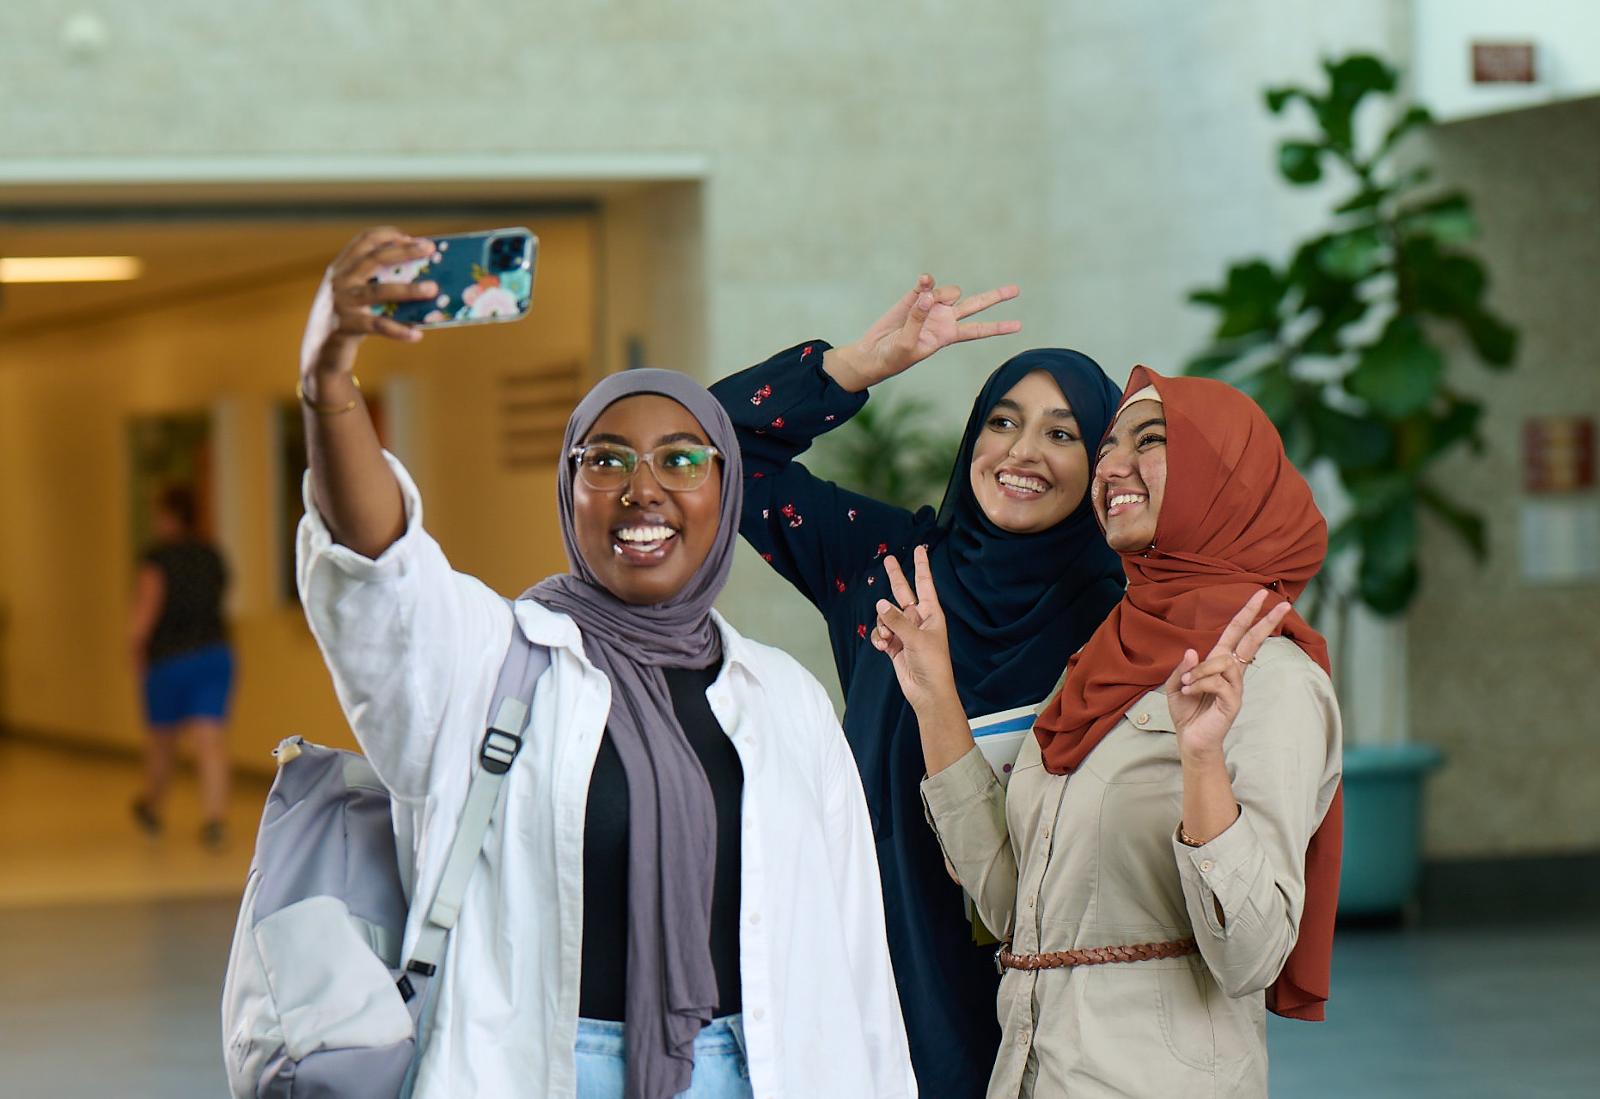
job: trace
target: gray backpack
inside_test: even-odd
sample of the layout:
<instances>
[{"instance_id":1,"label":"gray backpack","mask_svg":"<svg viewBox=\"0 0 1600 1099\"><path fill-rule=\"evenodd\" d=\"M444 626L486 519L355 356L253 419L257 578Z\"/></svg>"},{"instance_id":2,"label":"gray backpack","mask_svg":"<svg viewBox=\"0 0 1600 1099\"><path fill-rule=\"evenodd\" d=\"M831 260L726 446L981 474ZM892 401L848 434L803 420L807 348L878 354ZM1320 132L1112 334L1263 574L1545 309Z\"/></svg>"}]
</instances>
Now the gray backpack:
<instances>
[{"instance_id":1,"label":"gray backpack","mask_svg":"<svg viewBox=\"0 0 1600 1099\"><path fill-rule=\"evenodd\" d=\"M408 1093L431 987L500 794L504 778L521 746L537 679L550 664L549 650L529 643L513 620L511 640L491 703L488 726L445 868L414 948L403 965L400 952L409 907L398 863L389 794L365 757L289 737L274 752L280 766L266 803L231 948L222 1000L224 1054L231 1095L239 1099L395 1099Z\"/></svg>"}]
</instances>

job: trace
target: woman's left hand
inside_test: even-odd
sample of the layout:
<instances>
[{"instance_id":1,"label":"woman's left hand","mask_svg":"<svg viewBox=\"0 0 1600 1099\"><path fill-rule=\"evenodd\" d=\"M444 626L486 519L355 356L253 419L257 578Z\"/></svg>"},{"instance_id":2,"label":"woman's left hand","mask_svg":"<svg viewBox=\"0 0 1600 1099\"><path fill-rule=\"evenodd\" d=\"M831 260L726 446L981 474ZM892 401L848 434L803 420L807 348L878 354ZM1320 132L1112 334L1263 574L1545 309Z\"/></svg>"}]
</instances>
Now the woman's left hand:
<instances>
[{"instance_id":1,"label":"woman's left hand","mask_svg":"<svg viewBox=\"0 0 1600 1099\"><path fill-rule=\"evenodd\" d=\"M854 343L832 349L825 357L824 367L846 391L859 392L899 374L951 344L1015 333L1023 327L1019 321L970 321L966 319L1019 295L1017 286L1007 285L962 298L958 285L936 286L932 275L923 274L914 288L903 296Z\"/></svg>"},{"instance_id":2,"label":"woman's left hand","mask_svg":"<svg viewBox=\"0 0 1600 1099\"><path fill-rule=\"evenodd\" d=\"M1181 755L1189 759L1220 758L1225 737L1242 706L1243 670L1292 609L1290 602L1281 602L1256 621L1269 593L1262 588L1236 614L1202 663L1196 651L1189 648L1164 685Z\"/></svg>"}]
</instances>

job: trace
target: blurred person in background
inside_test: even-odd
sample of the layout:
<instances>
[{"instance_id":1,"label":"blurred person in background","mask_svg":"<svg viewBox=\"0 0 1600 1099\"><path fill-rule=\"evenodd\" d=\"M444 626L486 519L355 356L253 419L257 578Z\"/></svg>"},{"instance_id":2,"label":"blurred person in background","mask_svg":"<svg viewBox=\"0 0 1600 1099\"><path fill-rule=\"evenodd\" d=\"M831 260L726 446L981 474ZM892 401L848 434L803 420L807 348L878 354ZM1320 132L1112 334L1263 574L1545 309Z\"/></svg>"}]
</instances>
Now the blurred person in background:
<instances>
[{"instance_id":1,"label":"blurred person in background","mask_svg":"<svg viewBox=\"0 0 1600 1099\"><path fill-rule=\"evenodd\" d=\"M572 571L543 580L513 603L453 568L423 526L420 493L399 462L382 450L353 376L358 345L368 334L413 343L422 333L370 312L373 303L432 298L434 286L372 282L378 269L429 255L432 244L386 228L361 233L330 266L309 319L300 370L310 469L297 555L301 599L357 738L392 794L402 863L419 896L436 888L450 846L511 629L552 655L476 873L470 881L418 1059L416 1096L575 1096L579 1099L749 1099L750 1095L906 1099L917 1094L889 958L870 827L856 769L824 688L790 656L742 637L711 608L731 569L744 486L734 429L706 389L679 372L634 369L601 380L569 419L557 481L560 527ZM408 944L427 905L414 905Z\"/></svg>"},{"instance_id":2,"label":"blurred person in background","mask_svg":"<svg viewBox=\"0 0 1600 1099\"><path fill-rule=\"evenodd\" d=\"M1324 563L1327 526L1268 417L1246 395L1213 379L1163 377L1137 366L1111 430L1100 443L1091 494L1097 519L1126 566L1129 583L1123 600L1068 665L1061 687L1025 739L1008 787L1002 788L972 740L956 689L942 599L924 549L915 550L915 589L892 562L893 600L880 600L873 644L886 652L919 722L927 773L922 789L938 840L992 927L1005 929L998 1014L1004 1033L988 1092L990 1099L1079 1095L1266 1097L1268 1090L1265 1013L1321 1021L1327 997L1341 846L1341 723L1324 640L1290 605Z\"/></svg>"},{"instance_id":3,"label":"blurred person in background","mask_svg":"<svg viewBox=\"0 0 1600 1099\"><path fill-rule=\"evenodd\" d=\"M961 711L972 720L1042 704L1071 654L1083 644L1122 595L1124 574L1094 519L1088 496L1092 450L1109 424L1121 391L1091 358L1069 349L1032 349L1016 355L992 371L974 402L940 508L911 511L852 492L810 473L798 459L818 436L846 422L866 405L868 391L953 343L1016 332L1017 322L973 322L966 319L1018 293L1009 285L967 298L926 276L853 344L834 348L819 340L798 346L712 386L738 429L746 476L743 535L768 563L816 606L826 621L845 698L844 725L872 811L891 950L915 1068L925 1094L964 1099L983 1095L1001 1037L993 1010L999 983L991 936L973 923L967 902L925 821L919 786L925 770L915 714L896 683L894 671L867 640L877 600L889 592L885 560L925 544L944 602Z\"/></svg>"},{"instance_id":4,"label":"blurred person in background","mask_svg":"<svg viewBox=\"0 0 1600 1099\"><path fill-rule=\"evenodd\" d=\"M229 574L221 554L198 534L196 498L190 489L176 485L161 492L153 518L155 544L145 552L136 577L130 628L131 657L141 682L146 723L144 789L132 805L137 823L152 836L162 831L164 802L171 781L179 739L187 733L197 755L203 817L201 841L214 849L224 844L230 770L224 731L235 666L221 612Z\"/></svg>"}]
</instances>

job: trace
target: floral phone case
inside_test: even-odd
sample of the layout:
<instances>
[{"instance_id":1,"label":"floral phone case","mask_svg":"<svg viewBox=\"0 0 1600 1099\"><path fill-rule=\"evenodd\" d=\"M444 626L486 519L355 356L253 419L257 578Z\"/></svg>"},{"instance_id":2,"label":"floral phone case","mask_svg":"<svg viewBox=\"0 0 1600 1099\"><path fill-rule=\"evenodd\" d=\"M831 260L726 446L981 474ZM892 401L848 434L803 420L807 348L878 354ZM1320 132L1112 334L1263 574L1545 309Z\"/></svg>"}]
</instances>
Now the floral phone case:
<instances>
[{"instance_id":1,"label":"floral phone case","mask_svg":"<svg viewBox=\"0 0 1600 1099\"><path fill-rule=\"evenodd\" d=\"M435 282L439 293L433 300L388 303L372 306L372 312L409 325L431 328L511 321L525 317L530 307L538 243L537 237L524 226L431 238L436 248L431 256L385 268L373 278L377 283Z\"/></svg>"}]
</instances>

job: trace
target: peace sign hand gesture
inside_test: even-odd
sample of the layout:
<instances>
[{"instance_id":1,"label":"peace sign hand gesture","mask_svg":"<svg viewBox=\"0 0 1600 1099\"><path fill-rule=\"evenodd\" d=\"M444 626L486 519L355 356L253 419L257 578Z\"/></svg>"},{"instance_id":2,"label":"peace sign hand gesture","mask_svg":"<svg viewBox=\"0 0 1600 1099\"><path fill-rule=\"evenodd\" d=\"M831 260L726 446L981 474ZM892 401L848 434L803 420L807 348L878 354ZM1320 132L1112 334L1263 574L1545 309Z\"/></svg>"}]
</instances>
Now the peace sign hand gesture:
<instances>
[{"instance_id":1,"label":"peace sign hand gesture","mask_svg":"<svg viewBox=\"0 0 1600 1099\"><path fill-rule=\"evenodd\" d=\"M1244 669L1293 608L1287 600L1278 604L1257 620L1269 594L1265 588L1253 595L1230 622L1203 663L1194 649L1188 649L1163 686L1175 727L1181 756L1192 759L1220 758L1225 737L1241 708Z\"/></svg>"},{"instance_id":2,"label":"peace sign hand gesture","mask_svg":"<svg viewBox=\"0 0 1600 1099\"><path fill-rule=\"evenodd\" d=\"M1007 285L963 298L957 285L936 286L932 275L922 274L913 289L905 294L854 343L828 351L824 366L842 388L855 393L901 373L951 344L1016 333L1022 326L1020 321L968 321L970 317L1019 295L1016 285Z\"/></svg>"},{"instance_id":3,"label":"peace sign hand gesture","mask_svg":"<svg viewBox=\"0 0 1600 1099\"><path fill-rule=\"evenodd\" d=\"M915 591L892 554L884 562L894 599L877 601L878 623L870 634L872 645L889 656L906 699L918 713L953 699L959 704L949 652L946 624L933 582L926 548L919 545L914 551Z\"/></svg>"}]
</instances>

